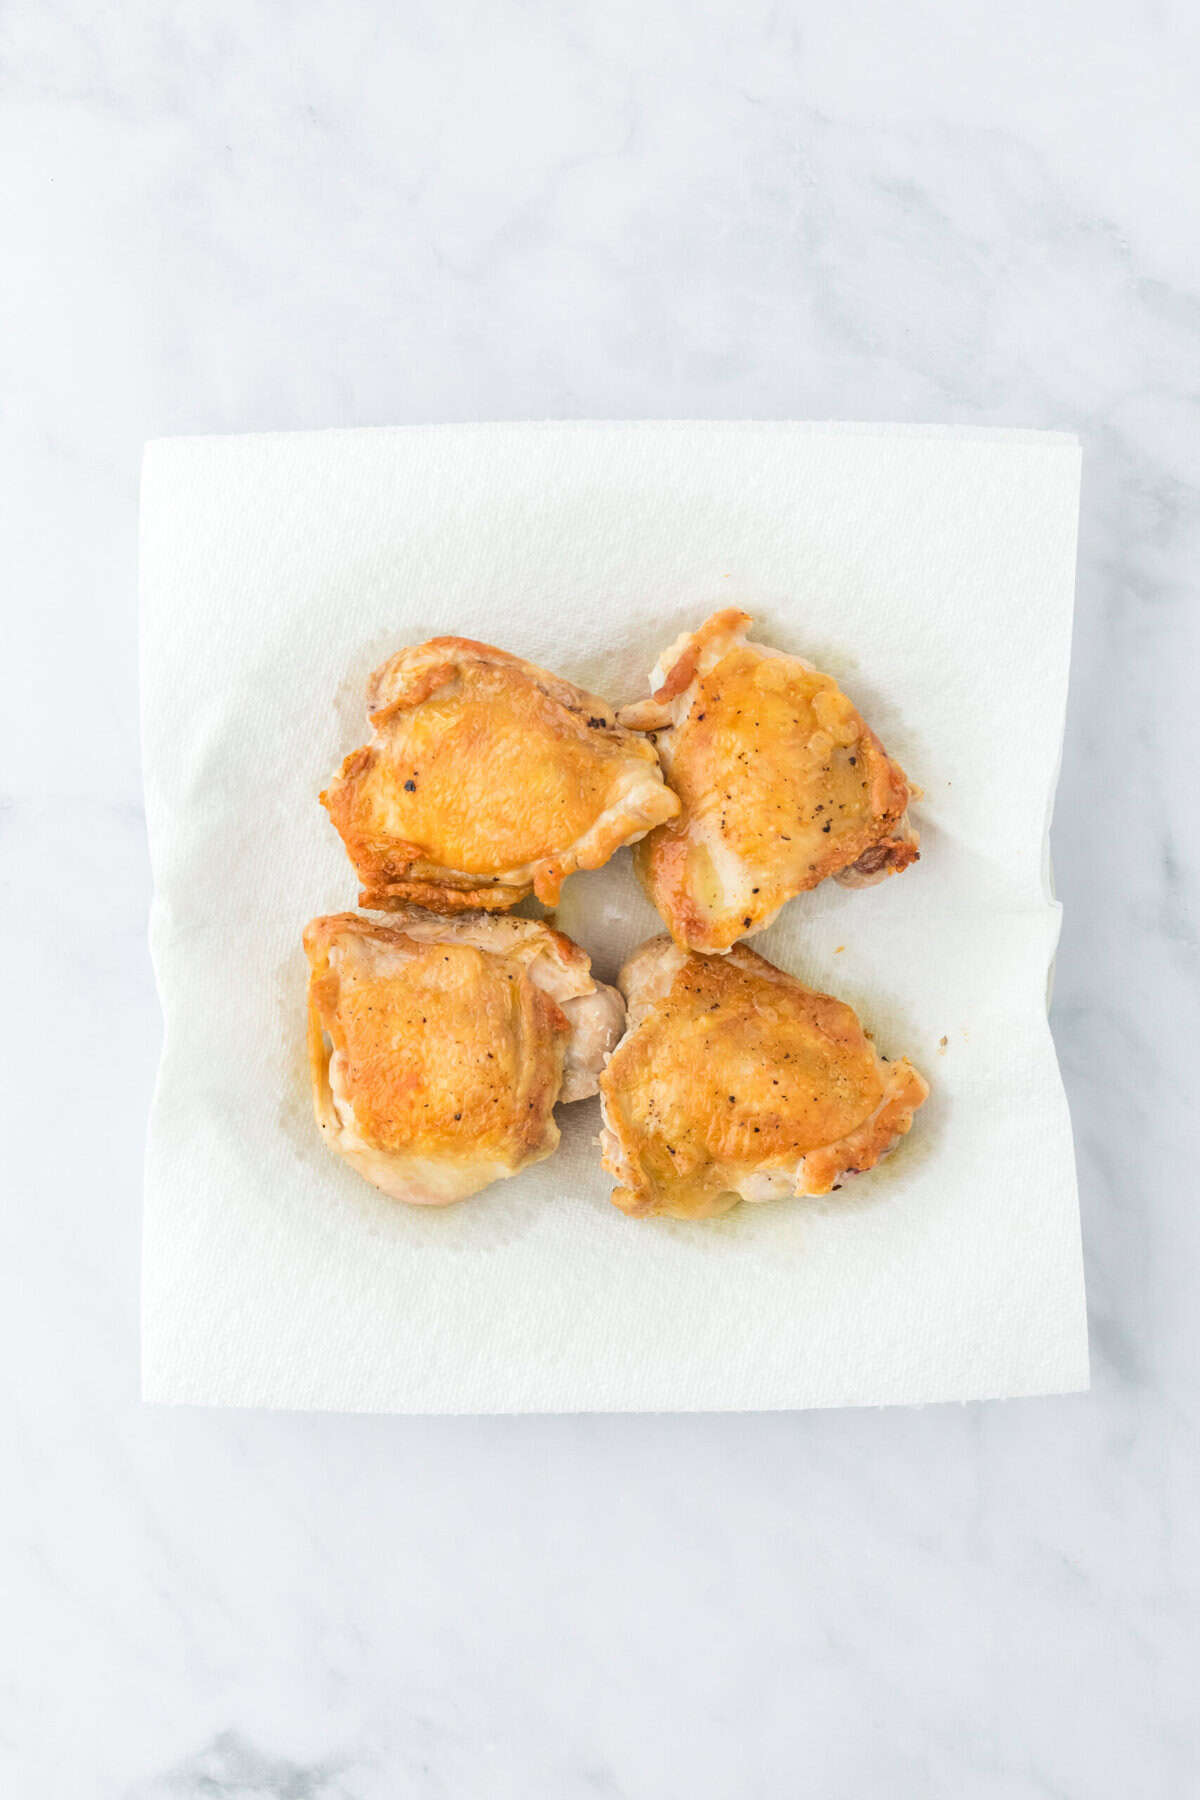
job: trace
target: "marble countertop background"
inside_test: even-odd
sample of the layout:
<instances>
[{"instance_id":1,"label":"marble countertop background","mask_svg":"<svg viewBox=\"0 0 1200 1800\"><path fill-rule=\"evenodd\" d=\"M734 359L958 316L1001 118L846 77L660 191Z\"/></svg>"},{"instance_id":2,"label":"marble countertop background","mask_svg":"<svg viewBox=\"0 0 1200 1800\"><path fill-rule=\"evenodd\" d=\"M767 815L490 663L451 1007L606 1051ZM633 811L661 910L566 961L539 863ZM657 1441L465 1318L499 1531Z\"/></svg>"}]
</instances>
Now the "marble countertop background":
<instances>
[{"instance_id":1,"label":"marble countertop background","mask_svg":"<svg viewBox=\"0 0 1200 1800\"><path fill-rule=\"evenodd\" d=\"M0 1790L23 1800L367 1800L810 1797L814 1800L1171 1800L1200 1791L1196 1114L1190 1056L1200 1031L1196 950L1200 507L1200 12L1099 0L853 0L836 7L745 0L462 4L13 0L0 16L0 456L0 607L8 673L0 716L0 923L4 950L3 1547ZM432 1420L166 1412L137 1401L140 1147L161 1029L145 944L148 891L136 721L136 507L140 445L152 434L527 416L825 417L1045 425L1078 430L1085 448L1076 656L1054 848L1065 920L1053 1016L1077 1133L1092 1325L1094 1392L1069 1399L874 1414Z\"/></svg>"}]
</instances>

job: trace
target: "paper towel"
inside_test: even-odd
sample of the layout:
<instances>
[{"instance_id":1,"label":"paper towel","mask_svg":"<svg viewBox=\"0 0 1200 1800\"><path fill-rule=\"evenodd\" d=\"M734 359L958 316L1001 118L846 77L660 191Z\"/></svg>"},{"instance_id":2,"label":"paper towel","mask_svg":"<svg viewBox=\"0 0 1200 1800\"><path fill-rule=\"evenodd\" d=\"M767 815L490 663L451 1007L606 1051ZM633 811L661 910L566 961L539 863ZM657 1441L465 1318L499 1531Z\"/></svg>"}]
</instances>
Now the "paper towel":
<instances>
[{"instance_id":1,"label":"paper towel","mask_svg":"<svg viewBox=\"0 0 1200 1800\"><path fill-rule=\"evenodd\" d=\"M730 423L541 424L427 427L155 442L145 453L142 528L142 673L146 796L155 884L151 940L167 1028L146 1153L143 1387L151 1400L421 1412L766 1408L942 1400L1071 1390L1087 1384L1086 1334L1071 1133L1044 1005L1059 919L1047 885L1046 837L1062 734L1072 608L1080 452L1064 435L872 426ZM598 1101L559 1110L564 1140L555 1157L461 1205L434 1213L388 1202L324 1150L312 1120L304 1048L305 920L355 905L356 878L316 796L345 753L367 738L363 691L368 672L399 646L445 632L491 641L621 703L640 695L660 648L715 608L736 603L755 615L754 635L832 672L926 796L914 809L923 855L909 872L862 893L828 884L792 902L754 948L855 1007L887 1055L908 1054L931 1082L932 1096L894 1157L826 1199L744 1206L716 1222L631 1221L611 1207L596 1145ZM636 887L628 854L567 882L557 917L610 980L625 952L662 926Z\"/></svg>"}]
</instances>

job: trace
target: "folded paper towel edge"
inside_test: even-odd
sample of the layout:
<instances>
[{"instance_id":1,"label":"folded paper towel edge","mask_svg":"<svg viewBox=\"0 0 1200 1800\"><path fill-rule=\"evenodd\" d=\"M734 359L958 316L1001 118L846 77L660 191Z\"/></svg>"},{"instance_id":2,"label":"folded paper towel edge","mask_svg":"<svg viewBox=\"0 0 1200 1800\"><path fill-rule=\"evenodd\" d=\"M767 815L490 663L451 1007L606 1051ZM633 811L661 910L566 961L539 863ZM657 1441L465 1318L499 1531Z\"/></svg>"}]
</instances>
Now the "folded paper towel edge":
<instances>
[{"instance_id":1,"label":"folded paper towel edge","mask_svg":"<svg viewBox=\"0 0 1200 1800\"><path fill-rule=\"evenodd\" d=\"M1019 444L1034 447L1080 449L1080 438L1073 432L1029 426L999 426L928 422L845 420L762 419L749 417L725 419L664 417L635 419L561 418L556 417L450 421L431 420L392 424L312 426L229 433L209 432L171 434L147 439L143 446L143 477L147 454L168 447L236 442L257 443L307 437L347 437L395 434L502 433L508 431L574 430L596 432L709 431L715 434L751 431L767 434L874 436Z\"/></svg>"}]
</instances>

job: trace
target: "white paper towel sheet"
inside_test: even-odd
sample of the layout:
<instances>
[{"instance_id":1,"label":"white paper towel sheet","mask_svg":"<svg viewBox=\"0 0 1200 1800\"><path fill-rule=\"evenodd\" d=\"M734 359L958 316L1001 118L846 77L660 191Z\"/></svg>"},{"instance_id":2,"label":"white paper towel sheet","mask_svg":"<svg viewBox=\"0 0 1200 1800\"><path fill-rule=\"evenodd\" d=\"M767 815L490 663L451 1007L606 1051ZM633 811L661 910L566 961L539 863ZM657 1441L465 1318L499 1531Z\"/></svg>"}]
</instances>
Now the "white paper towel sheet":
<instances>
[{"instance_id":1,"label":"white paper towel sheet","mask_svg":"<svg viewBox=\"0 0 1200 1800\"><path fill-rule=\"evenodd\" d=\"M142 533L142 668L147 806L155 881L151 939L167 1029L147 1147L144 1254L144 1387L151 1400L416 1412L770 1408L930 1401L1073 1390L1087 1383L1086 1329L1071 1132L1044 1006L1059 917L1048 888L1046 839L1065 711L1080 459L1074 439L1048 434L806 424L545 424L430 427L156 442L145 455ZM659 649L719 604L754 613L757 635L833 672L918 784L922 858L912 870L864 893L829 884L791 903L755 948L855 1006L887 1055L910 1054L933 1093L895 1156L828 1199L747 1206L709 1223L633 1222L611 1207L596 1148L598 1101L560 1110L564 1143L548 1163L438 1213L387 1202L323 1149L312 1121L304 1047L304 922L355 905L356 879L316 793L367 731L362 693L368 672L399 646L445 632L491 641L622 703L642 693ZM635 885L627 850L603 871L570 878L557 917L610 979L627 950L661 927Z\"/></svg>"}]
</instances>

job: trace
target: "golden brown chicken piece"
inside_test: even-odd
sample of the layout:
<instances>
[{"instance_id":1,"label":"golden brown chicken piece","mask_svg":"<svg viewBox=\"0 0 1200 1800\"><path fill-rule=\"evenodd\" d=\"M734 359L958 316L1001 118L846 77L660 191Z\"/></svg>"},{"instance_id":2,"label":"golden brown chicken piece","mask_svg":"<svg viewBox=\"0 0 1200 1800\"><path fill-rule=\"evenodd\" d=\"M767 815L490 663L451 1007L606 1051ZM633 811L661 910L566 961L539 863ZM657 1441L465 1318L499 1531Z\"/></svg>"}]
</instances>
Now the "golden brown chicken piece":
<instances>
[{"instance_id":1,"label":"golden brown chicken piece","mask_svg":"<svg viewBox=\"0 0 1200 1800\"><path fill-rule=\"evenodd\" d=\"M801 660L744 640L750 616L733 608L713 615L695 632L681 636L666 652L651 677L652 698L621 709L621 723L654 734L664 773L683 804L678 818L650 833L634 854L639 877L678 944L706 952L725 952L738 938L766 928L788 899L833 875L846 885L867 885L908 866L918 855L918 841L905 812L916 791L833 679Z\"/></svg>"},{"instance_id":2,"label":"golden brown chicken piece","mask_svg":"<svg viewBox=\"0 0 1200 1800\"><path fill-rule=\"evenodd\" d=\"M450 920L413 906L397 924L379 924L351 913L313 919L303 941L310 965L308 1042L317 1122L328 1147L389 1196L418 1204L439 1205L461 1199L550 1155L560 1139L553 1106L595 1093L601 1064L622 1028L623 1006L615 990L593 981L586 952L541 921L477 914Z\"/></svg>"},{"instance_id":3,"label":"golden brown chicken piece","mask_svg":"<svg viewBox=\"0 0 1200 1800\"><path fill-rule=\"evenodd\" d=\"M664 936L642 945L618 977L628 1008L626 1031L600 1078L604 1127L601 1138L603 1166L617 1179L612 1201L629 1215L705 1219L728 1211L741 1200L760 1201L779 1195L823 1195L844 1176L870 1169L908 1130L929 1089L906 1059L892 1064L879 1056L850 1006L807 987L741 944L725 958L686 953Z\"/></svg>"},{"instance_id":4,"label":"golden brown chicken piece","mask_svg":"<svg viewBox=\"0 0 1200 1800\"><path fill-rule=\"evenodd\" d=\"M567 873L602 866L615 851L678 812L677 800L664 784L654 749L644 738L619 726L608 703L513 655L466 639L444 637L402 650L372 675L367 696L373 739L350 755L321 797L362 880L361 905L385 910L412 902L446 913L468 909L507 910L531 893L552 906Z\"/></svg>"}]
</instances>

